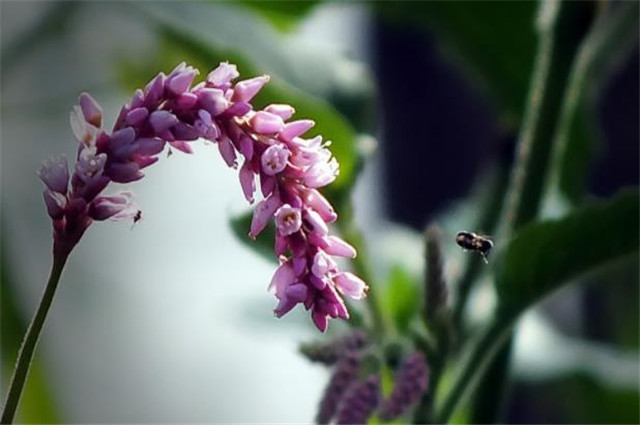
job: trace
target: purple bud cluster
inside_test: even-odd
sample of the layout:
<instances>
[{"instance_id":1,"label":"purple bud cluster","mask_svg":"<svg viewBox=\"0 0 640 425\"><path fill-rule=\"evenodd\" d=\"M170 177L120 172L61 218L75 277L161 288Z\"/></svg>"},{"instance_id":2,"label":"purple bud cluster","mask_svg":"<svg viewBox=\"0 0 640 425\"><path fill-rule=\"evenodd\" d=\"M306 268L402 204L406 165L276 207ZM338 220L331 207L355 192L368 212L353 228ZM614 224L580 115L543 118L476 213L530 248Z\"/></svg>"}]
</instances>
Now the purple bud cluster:
<instances>
[{"instance_id":1,"label":"purple bud cluster","mask_svg":"<svg viewBox=\"0 0 640 425\"><path fill-rule=\"evenodd\" d=\"M423 354L419 352L414 352L407 357L401 366L396 378L394 387L390 396L382 405L380 413L380 418L385 421L393 420L406 412L407 410L418 402L428 386L428 368Z\"/></svg>"},{"instance_id":2,"label":"purple bud cluster","mask_svg":"<svg viewBox=\"0 0 640 425\"><path fill-rule=\"evenodd\" d=\"M333 256L354 258L357 252L351 245L329 232L328 224L338 219L334 209L318 189L334 181L339 171L338 164L320 135L307 140L301 137L315 124L312 120L290 120L295 111L291 105L273 104L255 112L250 102L269 80L267 75L232 83L239 75L235 65L223 62L201 82L193 85L197 70L182 63L168 75L160 73L142 90L137 90L129 102L123 106L111 131L104 130L102 110L92 97L83 92L71 114L71 127L79 143L74 172L70 177L65 157L51 159L43 165L39 175L47 187L44 194L46 206L54 227L54 245L58 253L69 252L94 220L138 219L141 215L128 192L105 197L100 195L110 182L125 183L136 181L144 176L142 170L156 162L166 145L186 153L192 153L191 142L202 138L216 143L224 162L232 168L239 168L239 156L244 158L239 170L239 179L245 198L253 204L258 187L264 198L255 208L249 235L254 239L274 218L276 226L275 254L281 261L270 285L279 301L274 313L280 318L299 303L308 309L317 328L325 332L329 318L349 318L342 294L359 300L366 295L367 285L355 275L339 270Z\"/></svg>"},{"instance_id":3,"label":"purple bud cluster","mask_svg":"<svg viewBox=\"0 0 640 425\"><path fill-rule=\"evenodd\" d=\"M329 423L336 413L339 406L345 394L351 385L357 378L361 362L359 354L351 351L347 353L339 359L335 370L324 393L316 419L316 423L325 424Z\"/></svg>"},{"instance_id":4,"label":"purple bud cluster","mask_svg":"<svg viewBox=\"0 0 640 425\"><path fill-rule=\"evenodd\" d=\"M344 398L336 417L336 424L365 424L376 408L380 399L380 381L378 375L370 375L366 380L357 383L351 386Z\"/></svg>"},{"instance_id":5,"label":"purple bud cluster","mask_svg":"<svg viewBox=\"0 0 640 425\"><path fill-rule=\"evenodd\" d=\"M300 348L300 352L310 361L323 364L328 366L334 364L343 356L348 352L352 351L356 352L361 350L368 345L369 342L365 333L359 329L354 331L342 337L326 343L315 343L303 344Z\"/></svg>"}]
</instances>

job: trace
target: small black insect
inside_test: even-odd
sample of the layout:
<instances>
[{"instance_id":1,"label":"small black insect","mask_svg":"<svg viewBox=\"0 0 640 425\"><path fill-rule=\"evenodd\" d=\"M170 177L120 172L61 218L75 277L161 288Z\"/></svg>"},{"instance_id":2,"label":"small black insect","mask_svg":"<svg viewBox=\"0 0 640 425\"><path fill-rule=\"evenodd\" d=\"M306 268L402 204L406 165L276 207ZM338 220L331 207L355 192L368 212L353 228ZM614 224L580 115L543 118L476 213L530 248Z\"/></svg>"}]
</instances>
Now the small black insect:
<instances>
[{"instance_id":1,"label":"small black insect","mask_svg":"<svg viewBox=\"0 0 640 425\"><path fill-rule=\"evenodd\" d=\"M489 263L488 262L487 258L490 252L493 247L493 243L488 237L475 234L472 232L462 231L457 233L456 238L456 243L465 250L476 251L480 253L485 263Z\"/></svg>"}]
</instances>

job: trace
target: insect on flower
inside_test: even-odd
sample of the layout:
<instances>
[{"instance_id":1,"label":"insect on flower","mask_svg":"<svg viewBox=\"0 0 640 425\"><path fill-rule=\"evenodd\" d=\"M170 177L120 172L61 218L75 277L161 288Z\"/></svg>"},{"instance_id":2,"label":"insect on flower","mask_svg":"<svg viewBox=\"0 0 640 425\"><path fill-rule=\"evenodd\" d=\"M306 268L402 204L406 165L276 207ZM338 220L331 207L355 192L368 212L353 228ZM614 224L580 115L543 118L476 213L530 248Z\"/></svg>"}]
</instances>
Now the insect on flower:
<instances>
[{"instance_id":1,"label":"insect on flower","mask_svg":"<svg viewBox=\"0 0 640 425\"><path fill-rule=\"evenodd\" d=\"M493 247L493 242L486 236L478 235L472 232L465 231L457 232L456 239L456 243L465 250L480 252L485 263L488 264L487 256L488 256Z\"/></svg>"}]
</instances>

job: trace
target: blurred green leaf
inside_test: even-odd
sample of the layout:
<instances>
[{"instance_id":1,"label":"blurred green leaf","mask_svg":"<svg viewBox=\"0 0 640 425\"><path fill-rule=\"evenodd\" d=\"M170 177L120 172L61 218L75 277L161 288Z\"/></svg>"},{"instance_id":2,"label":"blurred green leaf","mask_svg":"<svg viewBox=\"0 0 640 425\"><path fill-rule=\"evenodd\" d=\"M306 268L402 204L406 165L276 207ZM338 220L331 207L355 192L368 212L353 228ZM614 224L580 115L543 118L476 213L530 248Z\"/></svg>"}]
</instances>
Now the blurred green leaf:
<instances>
[{"instance_id":1,"label":"blurred green leaf","mask_svg":"<svg viewBox=\"0 0 640 425\"><path fill-rule=\"evenodd\" d=\"M624 192L612 200L598 202L580 209L558 220L551 220L532 223L523 227L505 249L505 253L498 267L496 284L499 296L499 305L504 313L515 316L551 292L581 275L622 257L638 252L640 242L638 217L640 213L638 190L634 189Z\"/></svg>"},{"instance_id":2,"label":"blurred green leaf","mask_svg":"<svg viewBox=\"0 0 640 425\"><path fill-rule=\"evenodd\" d=\"M318 0L312 0L298 1L294 0L284 1L266 1L242 0L237 2L263 16L276 28L282 31L292 30L302 19L304 19L315 6L322 2Z\"/></svg>"},{"instance_id":3,"label":"blurred green leaf","mask_svg":"<svg viewBox=\"0 0 640 425\"><path fill-rule=\"evenodd\" d=\"M266 61L264 52L256 52L262 48L277 54L276 46L270 45L255 45L250 56L245 50L234 49L223 45L195 25L185 25L184 21L166 13L158 13L156 9L136 4L135 10L143 17L145 22L153 27L163 42L163 49L153 62L141 63L123 63L121 75L127 87L134 88L142 86L160 70L168 71L182 60L187 61L206 73L223 61L229 61L237 64L240 72L245 79L269 71L258 64ZM325 101L302 92L277 75L272 75L272 79L256 98L253 105L258 108L271 103L289 103L295 107L297 117L311 118L316 121L316 126L308 134L320 134L332 141L331 150L340 164L340 176L325 190L331 200L341 199L355 182L356 152L355 132L346 120L330 105ZM280 75L293 75L285 70L286 65L280 64ZM213 21L206 23L211 27L216 27L216 13L211 15ZM287 56L277 55L283 61L289 60ZM246 25L251 25L251 22L238 21ZM225 9L229 16L234 16L230 11ZM249 19L242 16L234 19ZM258 25L253 31L261 30ZM208 9L202 9L202 13L206 13ZM336 205L339 212L341 205ZM191 10L189 17L195 11Z\"/></svg>"},{"instance_id":4,"label":"blurred green leaf","mask_svg":"<svg viewBox=\"0 0 640 425\"><path fill-rule=\"evenodd\" d=\"M392 319L397 329L401 332L406 332L412 319L414 318L419 307L420 298L416 282L412 275L406 270L400 266L396 265L391 270L383 298L384 308Z\"/></svg>"},{"instance_id":5,"label":"blurred green leaf","mask_svg":"<svg viewBox=\"0 0 640 425\"><path fill-rule=\"evenodd\" d=\"M549 171L547 191L554 197L558 189L566 198L575 203L581 200L585 192L589 168L594 149L595 138L597 134L596 103L598 92L606 82L607 76L637 49L632 49L637 45L639 22L639 2L626 2L613 9L608 13L602 13L580 46L570 77L555 138L552 166Z\"/></svg>"},{"instance_id":6,"label":"blurred green leaf","mask_svg":"<svg viewBox=\"0 0 640 425\"><path fill-rule=\"evenodd\" d=\"M462 69L485 86L511 118L515 118L514 125L519 121L527 93L536 45L534 22L537 3L530 1L517 2L437 1L414 2L398 1L396 2L375 2L374 7L385 18L403 25L408 23L431 32L437 36L437 40L443 42L444 54L453 52L463 64Z\"/></svg>"},{"instance_id":7,"label":"blurred green leaf","mask_svg":"<svg viewBox=\"0 0 640 425\"><path fill-rule=\"evenodd\" d=\"M248 235L253 213L250 211L248 212L230 219L231 228L234 234L241 242L245 244L251 249L272 263L277 260L274 254L275 226L272 222L261 232L255 240L251 239Z\"/></svg>"}]
</instances>

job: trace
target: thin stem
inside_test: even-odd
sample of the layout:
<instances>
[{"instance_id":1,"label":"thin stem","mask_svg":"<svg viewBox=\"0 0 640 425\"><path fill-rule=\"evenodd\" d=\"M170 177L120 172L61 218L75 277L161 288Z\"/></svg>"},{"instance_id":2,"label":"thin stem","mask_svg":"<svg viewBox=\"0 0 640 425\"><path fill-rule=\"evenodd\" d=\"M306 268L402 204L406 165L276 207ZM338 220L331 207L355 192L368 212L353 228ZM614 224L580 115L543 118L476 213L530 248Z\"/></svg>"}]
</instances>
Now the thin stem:
<instances>
[{"instance_id":1,"label":"thin stem","mask_svg":"<svg viewBox=\"0 0 640 425\"><path fill-rule=\"evenodd\" d=\"M69 254L63 254L61 255L54 255L53 263L48 282L46 286L40 303L23 339L18 355L15 369L10 383L6 401L2 413L1 424L12 424L20 397L24 387L36 346L50 307L52 303L59 280Z\"/></svg>"},{"instance_id":2,"label":"thin stem","mask_svg":"<svg viewBox=\"0 0 640 425\"><path fill-rule=\"evenodd\" d=\"M512 325L510 320L503 318L497 317L488 325L476 341L462 367L462 369L456 378L452 388L445 399L444 403L437 416L435 423L447 423L455 411L459 404L469 393L475 385L475 383L482 375L498 350L502 347L505 341L510 334Z\"/></svg>"}]
</instances>

